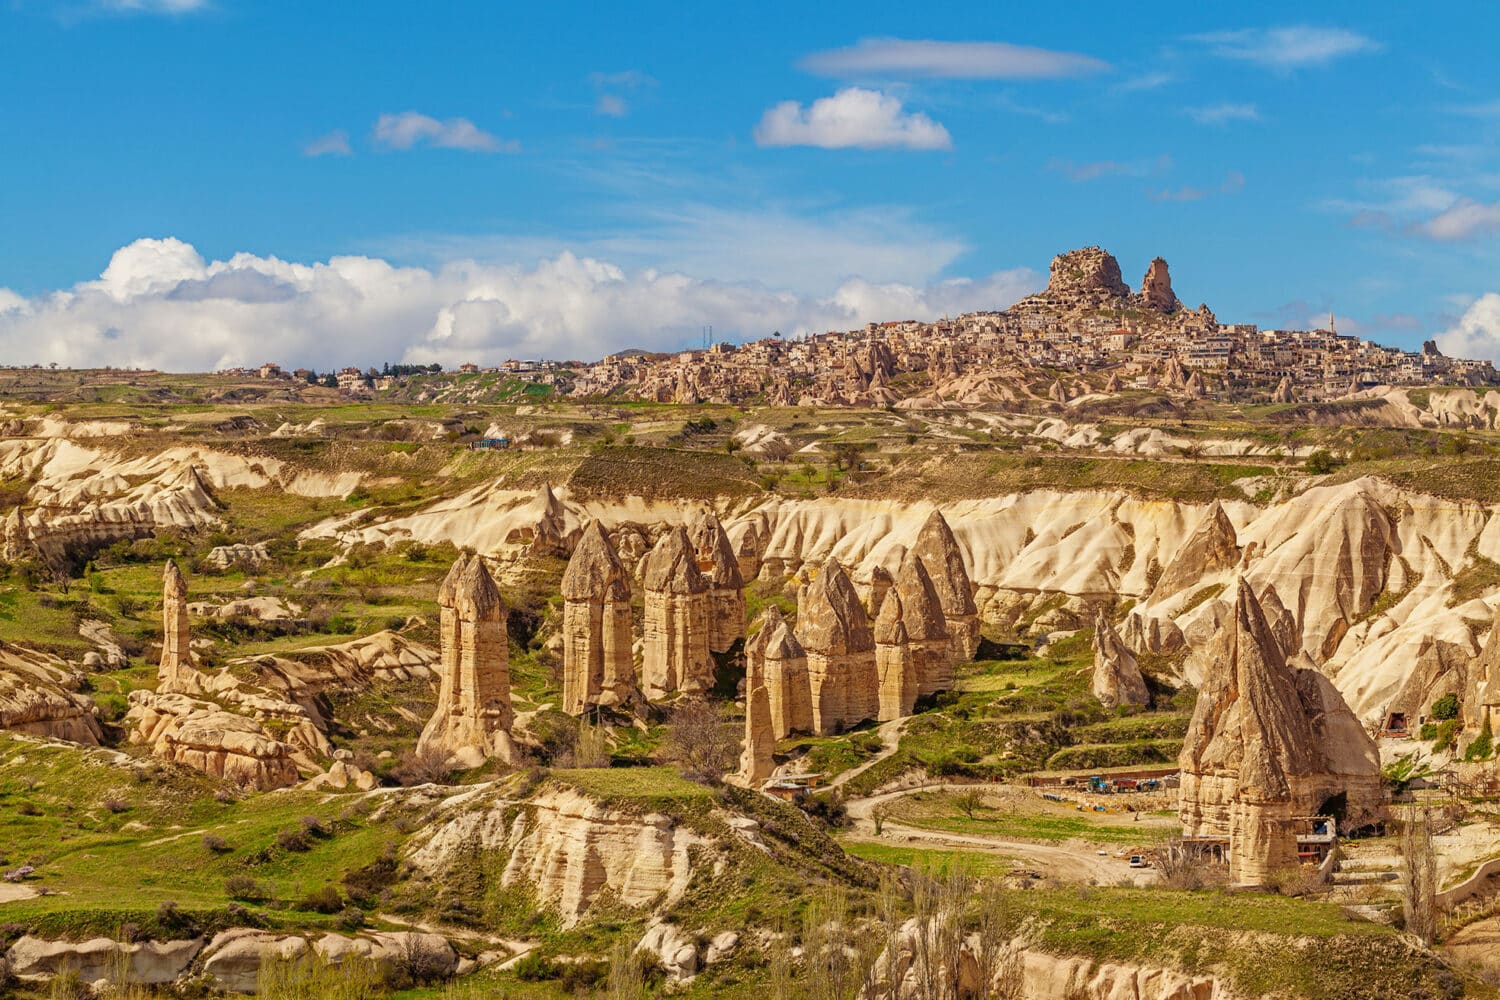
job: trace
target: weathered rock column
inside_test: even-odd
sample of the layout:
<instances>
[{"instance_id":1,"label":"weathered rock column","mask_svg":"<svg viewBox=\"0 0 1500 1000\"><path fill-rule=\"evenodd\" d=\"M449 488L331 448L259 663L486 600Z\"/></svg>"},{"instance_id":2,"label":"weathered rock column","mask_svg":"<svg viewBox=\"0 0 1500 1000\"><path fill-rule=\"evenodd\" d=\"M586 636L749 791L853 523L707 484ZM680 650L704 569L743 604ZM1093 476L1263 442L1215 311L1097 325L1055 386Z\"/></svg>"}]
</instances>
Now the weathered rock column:
<instances>
[{"instance_id":1,"label":"weathered rock column","mask_svg":"<svg viewBox=\"0 0 1500 1000\"><path fill-rule=\"evenodd\" d=\"M157 692L164 693L203 694L202 674L193 665L190 648L190 634L187 601L188 590L185 578L174 562L168 559L163 573L163 628L162 655L159 663Z\"/></svg>"},{"instance_id":2,"label":"weathered rock column","mask_svg":"<svg viewBox=\"0 0 1500 1000\"><path fill-rule=\"evenodd\" d=\"M563 613L563 711L576 715L595 705L616 705L628 701L635 684L632 644L631 588L628 573L601 525L595 520L584 530L562 579Z\"/></svg>"},{"instance_id":3,"label":"weathered rock column","mask_svg":"<svg viewBox=\"0 0 1500 1000\"><path fill-rule=\"evenodd\" d=\"M872 620L877 620L881 612L883 600L894 584L894 579L889 571L882 566L876 565L871 570L871 578L867 606L869 615Z\"/></svg>"},{"instance_id":4,"label":"weathered rock column","mask_svg":"<svg viewBox=\"0 0 1500 1000\"><path fill-rule=\"evenodd\" d=\"M510 732L513 716L510 693L506 623L507 612L502 598L481 557L460 557L440 588L442 646L440 665L442 676L438 703L418 742L418 750L438 750L463 767L476 767L489 758L514 759Z\"/></svg>"},{"instance_id":5,"label":"weathered rock column","mask_svg":"<svg viewBox=\"0 0 1500 1000\"><path fill-rule=\"evenodd\" d=\"M698 569L696 553L686 531L678 526L665 534L646 557L643 577L645 595L642 680L647 701L659 700L679 691L689 694L704 694L714 685L714 663L709 651L710 584Z\"/></svg>"},{"instance_id":6,"label":"weathered rock column","mask_svg":"<svg viewBox=\"0 0 1500 1000\"><path fill-rule=\"evenodd\" d=\"M814 732L825 736L879 714L879 683L875 662L874 639L868 617L848 574L836 560L828 560L810 583L798 617L798 637L807 653Z\"/></svg>"},{"instance_id":7,"label":"weathered rock column","mask_svg":"<svg viewBox=\"0 0 1500 1000\"><path fill-rule=\"evenodd\" d=\"M727 652L735 642L744 639L746 633L744 583L739 567L739 558L717 517L707 510L694 525L690 536L695 549L698 567L709 585L709 650L720 653Z\"/></svg>"},{"instance_id":8,"label":"weathered rock column","mask_svg":"<svg viewBox=\"0 0 1500 1000\"><path fill-rule=\"evenodd\" d=\"M910 646L903 618L903 607L900 593L893 590L885 596L874 625L875 655L879 686L879 701L878 720L884 721L911 715L917 696L918 682L916 665Z\"/></svg>"},{"instance_id":9,"label":"weathered rock column","mask_svg":"<svg viewBox=\"0 0 1500 1000\"><path fill-rule=\"evenodd\" d=\"M950 628L942 608L941 597L925 563L916 554L908 554L897 574L892 591L901 595L903 619L916 671L918 698L953 689L956 657Z\"/></svg>"},{"instance_id":10,"label":"weathered rock column","mask_svg":"<svg viewBox=\"0 0 1500 1000\"><path fill-rule=\"evenodd\" d=\"M957 662L966 662L973 658L980 638L977 607L973 598L973 590L961 551L949 526L939 511L934 510L922 527L911 550L923 562L941 601L941 606Z\"/></svg>"},{"instance_id":11,"label":"weathered rock column","mask_svg":"<svg viewBox=\"0 0 1500 1000\"><path fill-rule=\"evenodd\" d=\"M773 605L763 612L759 629L746 646L747 691L764 684L768 691L772 731L777 740L794 732L809 733L813 731L812 703L806 653L791 628Z\"/></svg>"},{"instance_id":12,"label":"weathered rock column","mask_svg":"<svg viewBox=\"0 0 1500 1000\"><path fill-rule=\"evenodd\" d=\"M763 683L752 688L746 697L746 719L744 745L740 762L739 779L751 787L758 787L770 777L775 767L774 756L775 737L772 724L769 690Z\"/></svg>"},{"instance_id":13,"label":"weathered rock column","mask_svg":"<svg viewBox=\"0 0 1500 1000\"><path fill-rule=\"evenodd\" d=\"M1112 709L1122 704L1143 707L1150 704L1149 692L1135 656L1119 637L1102 606L1096 613L1093 638L1094 666L1092 681L1092 692L1106 708Z\"/></svg>"}]
</instances>

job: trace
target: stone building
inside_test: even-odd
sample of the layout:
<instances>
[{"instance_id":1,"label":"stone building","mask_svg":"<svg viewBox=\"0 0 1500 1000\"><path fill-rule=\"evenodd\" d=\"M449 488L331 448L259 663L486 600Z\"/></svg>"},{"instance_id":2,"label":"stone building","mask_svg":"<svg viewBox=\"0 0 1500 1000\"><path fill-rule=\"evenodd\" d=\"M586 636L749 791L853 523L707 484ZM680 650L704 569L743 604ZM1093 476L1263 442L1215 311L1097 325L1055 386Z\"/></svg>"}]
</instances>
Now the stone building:
<instances>
[{"instance_id":1,"label":"stone building","mask_svg":"<svg viewBox=\"0 0 1500 1000\"><path fill-rule=\"evenodd\" d=\"M646 557L643 571L644 605L642 687L648 701L657 701L678 692L702 695L714 686L715 665L710 652L710 583L699 570L696 551L685 529L677 526L664 534Z\"/></svg>"},{"instance_id":2,"label":"stone building","mask_svg":"<svg viewBox=\"0 0 1500 1000\"><path fill-rule=\"evenodd\" d=\"M513 760L514 752L510 734L513 716L510 694L506 606L481 556L461 554L440 586L438 600L440 611L440 688L436 708L418 740L418 750L444 753L452 763L464 767L477 767L487 759Z\"/></svg>"},{"instance_id":3,"label":"stone building","mask_svg":"<svg viewBox=\"0 0 1500 1000\"><path fill-rule=\"evenodd\" d=\"M698 568L709 584L709 650L721 653L729 651L735 643L744 639L746 634L744 584L739 565L739 556L716 515L711 511L705 511L695 523L690 535L697 557Z\"/></svg>"},{"instance_id":4,"label":"stone building","mask_svg":"<svg viewBox=\"0 0 1500 1000\"><path fill-rule=\"evenodd\" d=\"M562 578L563 616L563 711L577 716L592 706L613 706L629 701L635 686L632 628L631 587L629 574L599 521L593 521L584 529Z\"/></svg>"},{"instance_id":5,"label":"stone building","mask_svg":"<svg viewBox=\"0 0 1500 1000\"><path fill-rule=\"evenodd\" d=\"M797 637L806 651L811 695L813 730L820 735L833 734L879 714L879 685L875 662L874 638L868 616L847 573L835 559L827 561L808 585L798 616Z\"/></svg>"}]
</instances>

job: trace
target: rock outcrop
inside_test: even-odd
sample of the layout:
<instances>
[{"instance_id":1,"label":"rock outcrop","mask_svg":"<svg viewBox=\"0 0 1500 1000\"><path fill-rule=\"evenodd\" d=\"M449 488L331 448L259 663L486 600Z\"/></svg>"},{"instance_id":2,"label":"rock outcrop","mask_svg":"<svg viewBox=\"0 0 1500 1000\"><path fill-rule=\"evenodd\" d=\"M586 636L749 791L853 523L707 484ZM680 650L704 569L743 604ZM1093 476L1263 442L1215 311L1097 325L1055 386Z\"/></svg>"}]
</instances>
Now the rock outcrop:
<instances>
[{"instance_id":1,"label":"rock outcrop","mask_svg":"<svg viewBox=\"0 0 1500 1000\"><path fill-rule=\"evenodd\" d=\"M738 774L739 779L750 787L758 787L770 777L775 767L774 759L775 737L772 719L769 691L763 681L747 690L744 739Z\"/></svg>"},{"instance_id":2,"label":"rock outcrop","mask_svg":"<svg viewBox=\"0 0 1500 1000\"><path fill-rule=\"evenodd\" d=\"M763 685L767 691L773 739L781 739L794 732L811 734L814 725L807 655L792 629L773 605L763 612L758 630L746 645L747 691Z\"/></svg>"},{"instance_id":3,"label":"rock outcrop","mask_svg":"<svg viewBox=\"0 0 1500 1000\"><path fill-rule=\"evenodd\" d=\"M131 741L149 745L156 757L190 767L247 790L262 791L294 785L300 776L293 746L273 737L258 720L226 710L217 704L178 693L156 693L140 690L130 692Z\"/></svg>"},{"instance_id":4,"label":"rock outcrop","mask_svg":"<svg viewBox=\"0 0 1500 1000\"><path fill-rule=\"evenodd\" d=\"M1107 708L1112 709L1121 705L1144 707L1150 704L1150 695L1134 653L1124 644L1101 606L1095 617L1093 642L1094 664L1091 688L1094 695Z\"/></svg>"},{"instance_id":5,"label":"rock outcrop","mask_svg":"<svg viewBox=\"0 0 1500 1000\"><path fill-rule=\"evenodd\" d=\"M713 511L705 511L694 524L690 536L696 552L699 569L709 585L709 650L721 653L729 651L735 642L744 640L746 632L744 582L739 566L739 558L726 532Z\"/></svg>"},{"instance_id":6,"label":"rock outcrop","mask_svg":"<svg viewBox=\"0 0 1500 1000\"><path fill-rule=\"evenodd\" d=\"M633 654L631 593L630 576L601 524L595 520L585 528L563 576L561 590L564 601L562 630L563 652L563 711L577 715L596 705L613 706L629 701L635 686Z\"/></svg>"},{"instance_id":7,"label":"rock outcrop","mask_svg":"<svg viewBox=\"0 0 1500 1000\"><path fill-rule=\"evenodd\" d=\"M168 693L201 694L203 689L201 675L192 662L186 580L174 562L168 559L163 574L163 630L162 651L158 671L158 692Z\"/></svg>"},{"instance_id":8,"label":"rock outcrop","mask_svg":"<svg viewBox=\"0 0 1500 1000\"><path fill-rule=\"evenodd\" d=\"M44 653L0 642L0 729L97 746L103 736L91 699L82 692L87 679L61 661Z\"/></svg>"},{"instance_id":9,"label":"rock outcrop","mask_svg":"<svg viewBox=\"0 0 1500 1000\"><path fill-rule=\"evenodd\" d=\"M1159 578L1151 594L1151 601L1159 601L1192 587L1200 587L1212 581L1216 575L1227 573L1238 564L1241 554L1235 528L1221 504L1216 500L1208 509L1193 531L1174 554Z\"/></svg>"},{"instance_id":10,"label":"rock outcrop","mask_svg":"<svg viewBox=\"0 0 1500 1000\"><path fill-rule=\"evenodd\" d=\"M876 664L879 682L879 720L884 721L912 714L916 698L952 688L954 678L952 641L942 612L940 598L922 560L911 553L904 561L875 621Z\"/></svg>"},{"instance_id":11,"label":"rock outcrop","mask_svg":"<svg viewBox=\"0 0 1500 1000\"><path fill-rule=\"evenodd\" d=\"M1466 737L1475 737L1487 726L1493 735L1500 733L1500 606L1496 607L1489 634L1479 654L1467 666L1467 676L1461 697L1462 718Z\"/></svg>"},{"instance_id":12,"label":"rock outcrop","mask_svg":"<svg viewBox=\"0 0 1500 1000\"><path fill-rule=\"evenodd\" d=\"M1166 260L1157 256L1151 261L1144 277L1140 295L1141 304L1146 308L1157 312L1168 313L1177 309L1180 304L1173 290Z\"/></svg>"},{"instance_id":13,"label":"rock outcrop","mask_svg":"<svg viewBox=\"0 0 1500 1000\"><path fill-rule=\"evenodd\" d=\"M515 802L501 798L482 802L428 828L408 857L414 869L432 879L443 880L477 853L499 852L503 857L496 881L502 886L532 886L540 905L559 914L564 928L575 925L603 893L615 904L633 908L673 904L687 888L697 865L715 853L712 841L657 813L641 814L611 807L570 788L544 788L517 812Z\"/></svg>"},{"instance_id":14,"label":"rock outcrop","mask_svg":"<svg viewBox=\"0 0 1500 1000\"><path fill-rule=\"evenodd\" d=\"M879 715L879 686L875 660L874 639L868 616L847 573L836 560L829 560L808 585L805 598L798 611L797 637L806 651L814 733L828 735Z\"/></svg>"},{"instance_id":15,"label":"rock outcrop","mask_svg":"<svg viewBox=\"0 0 1500 1000\"><path fill-rule=\"evenodd\" d=\"M679 691L688 694L702 694L713 688L715 667L710 651L710 583L699 570L696 552L685 529L677 526L665 533L645 559L643 578L644 604L642 686L647 700L659 700Z\"/></svg>"},{"instance_id":16,"label":"rock outcrop","mask_svg":"<svg viewBox=\"0 0 1500 1000\"><path fill-rule=\"evenodd\" d=\"M505 604L481 557L460 555L440 587L440 685L437 705L418 742L418 750L444 753L459 766L476 767L491 757L510 762L515 754L510 735L513 713L511 704Z\"/></svg>"},{"instance_id":17,"label":"rock outcrop","mask_svg":"<svg viewBox=\"0 0 1500 1000\"><path fill-rule=\"evenodd\" d=\"M977 605L974 600L972 586L962 553L951 529L940 511L934 509L921 528L911 552L922 561L940 599L942 613L951 639L955 660L963 663L972 659L977 649L980 637Z\"/></svg>"},{"instance_id":18,"label":"rock outcrop","mask_svg":"<svg viewBox=\"0 0 1500 1000\"><path fill-rule=\"evenodd\" d=\"M1185 836L1227 840L1232 881L1239 884L1263 885L1279 870L1296 864L1299 820L1335 811L1346 828L1371 822L1384 806L1378 751L1331 683L1315 670L1290 667L1258 601L1244 580L1238 581L1232 621L1216 641L1210 661L1217 666L1205 676L1179 762L1182 768L1181 811Z\"/></svg>"}]
</instances>

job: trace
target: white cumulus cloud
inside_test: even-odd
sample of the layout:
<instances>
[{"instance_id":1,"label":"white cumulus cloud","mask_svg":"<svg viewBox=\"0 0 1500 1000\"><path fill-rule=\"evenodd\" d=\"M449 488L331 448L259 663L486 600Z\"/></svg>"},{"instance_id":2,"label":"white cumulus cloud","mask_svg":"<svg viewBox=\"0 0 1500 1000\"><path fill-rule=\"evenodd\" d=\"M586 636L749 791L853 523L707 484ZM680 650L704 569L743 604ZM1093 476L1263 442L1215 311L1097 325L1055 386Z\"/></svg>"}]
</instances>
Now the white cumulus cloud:
<instances>
[{"instance_id":1,"label":"white cumulus cloud","mask_svg":"<svg viewBox=\"0 0 1500 1000\"><path fill-rule=\"evenodd\" d=\"M1500 362L1500 293L1489 292L1473 301L1454 326L1436 336L1437 345L1446 354L1453 357L1484 359Z\"/></svg>"},{"instance_id":2,"label":"white cumulus cloud","mask_svg":"<svg viewBox=\"0 0 1500 1000\"><path fill-rule=\"evenodd\" d=\"M888 38L861 39L854 45L809 55L800 62L803 69L823 76L846 78L868 75L919 77L988 79L1030 79L1072 77L1109 70L1109 63L1087 55L998 42L961 42Z\"/></svg>"},{"instance_id":3,"label":"white cumulus cloud","mask_svg":"<svg viewBox=\"0 0 1500 1000\"><path fill-rule=\"evenodd\" d=\"M818 294L797 293L752 282L727 282L649 268L629 270L610 262L565 251L528 265L456 261L431 267L398 266L377 257L345 256L308 264L243 253L209 262L188 242L167 238L139 240L116 251L99 279L27 298L0 288L0 354L17 363L55 363L74 367L105 365L192 371L267 361L322 370L348 364L497 362L511 356L590 360L629 346L665 350L693 342L706 324L729 339L846 329L893 317L926 319L976 309L1001 308L1043 284L1040 275L1027 269L998 272L983 278L940 280L919 285L848 278Z\"/></svg>"},{"instance_id":4,"label":"white cumulus cloud","mask_svg":"<svg viewBox=\"0 0 1500 1000\"><path fill-rule=\"evenodd\" d=\"M1461 241L1500 230L1500 203L1483 203L1467 198L1460 198L1440 212L1425 220L1411 226L1413 232L1440 242L1450 242Z\"/></svg>"},{"instance_id":5,"label":"white cumulus cloud","mask_svg":"<svg viewBox=\"0 0 1500 1000\"><path fill-rule=\"evenodd\" d=\"M377 145L394 150L408 150L420 145L480 152L513 152L519 148L519 142L503 140L481 129L468 119L459 117L442 120L414 111L398 113L386 113L379 115L371 135Z\"/></svg>"},{"instance_id":6,"label":"white cumulus cloud","mask_svg":"<svg viewBox=\"0 0 1500 1000\"><path fill-rule=\"evenodd\" d=\"M900 100L879 91L849 86L833 96L816 100L806 107L795 101L785 101L766 111L754 132L755 141L762 146L812 146L824 148L900 148L920 150L951 149L951 139L945 127L919 112L906 112Z\"/></svg>"}]
</instances>

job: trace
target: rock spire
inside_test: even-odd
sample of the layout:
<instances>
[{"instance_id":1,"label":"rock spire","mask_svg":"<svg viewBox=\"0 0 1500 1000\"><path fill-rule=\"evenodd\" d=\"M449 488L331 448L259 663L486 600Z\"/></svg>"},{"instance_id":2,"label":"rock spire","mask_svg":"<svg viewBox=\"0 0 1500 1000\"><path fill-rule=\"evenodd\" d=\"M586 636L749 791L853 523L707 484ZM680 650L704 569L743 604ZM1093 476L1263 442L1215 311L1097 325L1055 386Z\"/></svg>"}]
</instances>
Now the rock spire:
<instances>
[{"instance_id":1,"label":"rock spire","mask_svg":"<svg viewBox=\"0 0 1500 1000\"><path fill-rule=\"evenodd\" d=\"M1337 811L1343 830L1377 819L1384 797L1378 753L1372 741L1331 683L1315 670L1290 667L1251 588L1242 579L1238 582L1232 622L1218 636L1179 761L1182 769L1181 813L1185 836L1227 839L1232 880L1237 884L1264 885L1278 870L1297 864L1297 832L1308 817Z\"/></svg>"},{"instance_id":2,"label":"rock spire","mask_svg":"<svg viewBox=\"0 0 1500 1000\"><path fill-rule=\"evenodd\" d=\"M973 597L973 590L961 551L949 526L939 510L934 509L920 531L911 552L923 562L941 602L941 608L952 643L955 659L960 662L973 659L980 638L977 607Z\"/></svg>"},{"instance_id":3,"label":"rock spire","mask_svg":"<svg viewBox=\"0 0 1500 1000\"><path fill-rule=\"evenodd\" d=\"M596 705L611 706L628 701L635 685L632 639L631 584L629 574L600 523L596 519L584 529L562 579L563 615L563 711L577 715Z\"/></svg>"},{"instance_id":4,"label":"rock spire","mask_svg":"<svg viewBox=\"0 0 1500 1000\"><path fill-rule=\"evenodd\" d=\"M873 633L866 612L847 573L836 560L828 560L808 586L804 602L799 608L797 635L807 655L814 732L825 736L865 720L877 717L880 708Z\"/></svg>"},{"instance_id":5,"label":"rock spire","mask_svg":"<svg viewBox=\"0 0 1500 1000\"><path fill-rule=\"evenodd\" d=\"M202 676L193 664L190 647L190 637L186 580L174 561L168 559L163 572L163 629L162 652L158 670L158 693L199 694L203 693Z\"/></svg>"},{"instance_id":6,"label":"rock spire","mask_svg":"<svg viewBox=\"0 0 1500 1000\"><path fill-rule=\"evenodd\" d=\"M1092 692L1106 708L1112 709L1120 705L1147 706L1150 701L1149 692L1135 656L1123 642L1101 606L1095 617L1093 642L1094 666L1092 681Z\"/></svg>"},{"instance_id":7,"label":"rock spire","mask_svg":"<svg viewBox=\"0 0 1500 1000\"><path fill-rule=\"evenodd\" d=\"M437 706L418 740L418 749L445 753L450 761L464 767L477 767L490 757L510 762L514 755L510 732L513 716L510 694L506 606L481 556L461 554L440 586L438 600L440 611L440 687Z\"/></svg>"},{"instance_id":8,"label":"rock spire","mask_svg":"<svg viewBox=\"0 0 1500 1000\"><path fill-rule=\"evenodd\" d=\"M709 585L709 650L721 653L729 651L733 644L746 638L744 582L739 566L739 556L716 515L711 511L705 511L694 524L690 535L697 555L698 567Z\"/></svg>"},{"instance_id":9,"label":"rock spire","mask_svg":"<svg viewBox=\"0 0 1500 1000\"><path fill-rule=\"evenodd\" d=\"M643 575L644 609L642 684L646 698L655 702L679 690L688 694L702 694L713 688L715 667L710 651L710 582L700 573L696 552L686 530L679 526L665 533L645 558Z\"/></svg>"},{"instance_id":10,"label":"rock spire","mask_svg":"<svg viewBox=\"0 0 1500 1000\"><path fill-rule=\"evenodd\" d=\"M807 654L792 629L775 607L771 606L763 612L758 630L746 645L746 691L763 685L767 689L773 738L780 739L794 732L809 733L813 732L813 716Z\"/></svg>"},{"instance_id":11,"label":"rock spire","mask_svg":"<svg viewBox=\"0 0 1500 1000\"><path fill-rule=\"evenodd\" d=\"M1233 569L1239 561L1241 553L1235 527L1219 502L1215 501L1208 509L1191 534L1179 547L1154 587L1150 599L1157 602L1192 587L1201 586L1205 578Z\"/></svg>"}]
</instances>

